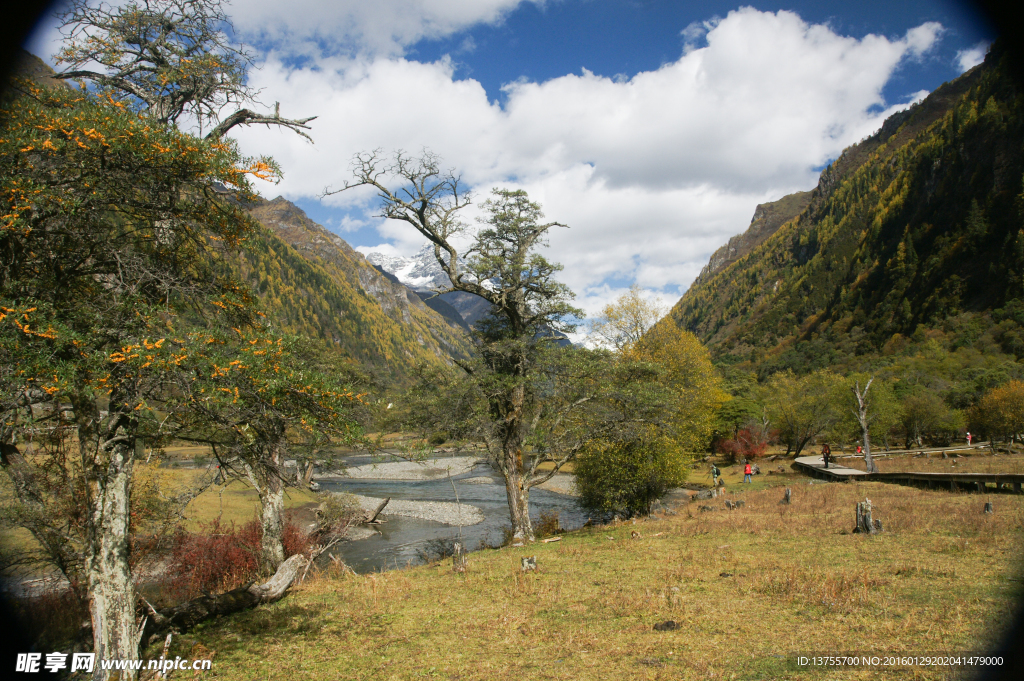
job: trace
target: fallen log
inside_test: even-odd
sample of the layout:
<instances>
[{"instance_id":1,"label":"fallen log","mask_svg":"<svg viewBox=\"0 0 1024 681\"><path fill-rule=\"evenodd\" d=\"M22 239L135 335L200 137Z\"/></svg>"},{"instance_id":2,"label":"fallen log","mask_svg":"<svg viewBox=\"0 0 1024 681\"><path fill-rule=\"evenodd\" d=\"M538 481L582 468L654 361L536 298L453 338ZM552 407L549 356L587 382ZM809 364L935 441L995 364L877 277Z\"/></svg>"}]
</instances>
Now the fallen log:
<instances>
[{"instance_id":1,"label":"fallen log","mask_svg":"<svg viewBox=\"0 0 1024 681\"><path fill-rule=\"evenodd\" d=\"M378 517L390 501L391 497L387 497L381 503L372 514L373 515L367 514L367 519L365 522L368 524L376 523Z\"/></svg>"},{"instance_id":2,"label":"fallen log","mask_svg":"<svg viewBox=\"0 0 1024 681\"><path fill-rule=\"evenodd\" d=\"M157 610L147 603L150 616L146 622L142 640L148 643L154 637L171 631L184 632L207 620L252 608L260 604L271 603L281 599L306 565L307 559L300 553L284 561L273 576L263 584L252 583L221 594L201 596L182 604Z\"/></svg>"}]
</instances>

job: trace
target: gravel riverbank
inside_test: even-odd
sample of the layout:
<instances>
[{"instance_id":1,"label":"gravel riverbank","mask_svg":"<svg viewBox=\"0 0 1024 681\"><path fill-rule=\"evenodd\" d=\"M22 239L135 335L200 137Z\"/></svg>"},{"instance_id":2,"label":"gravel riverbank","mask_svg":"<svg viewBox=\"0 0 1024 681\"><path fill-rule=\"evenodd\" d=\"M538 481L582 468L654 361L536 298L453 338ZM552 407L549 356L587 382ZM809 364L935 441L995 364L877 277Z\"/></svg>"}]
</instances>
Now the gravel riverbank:
<instances>
[{"instance_id":1,"label":"gravel riverbank","mask_svg":"<svg viewBox=\"0 0 1024 681\"><path fill-rule=\"evenodd\" d=\"M467 472L483 460L476 457L446 457L430 459L419 461L399 461L372 463L359 466L348 467L341 476L359 479L419 480L430 480L448 476L456 476ZM319 476L323 479L329 479L334 476Z\"/></svg>"},{"instance_id":2,"label":"gravel riverbank","mask_svg":"<svg viewBox=\"0 0 1024 681\"><path fill-rule=\"evenodd\" d=\"M419 501L410 500L392 499L382 512L384 516L393 515L417 518L455 526L469 526L483 522L485 517L482 511L477 507L465 504L460 505L453 502ZM359 495L354 495L364 510L373 512L384 499Z\"/></svg>"}]
</instances>

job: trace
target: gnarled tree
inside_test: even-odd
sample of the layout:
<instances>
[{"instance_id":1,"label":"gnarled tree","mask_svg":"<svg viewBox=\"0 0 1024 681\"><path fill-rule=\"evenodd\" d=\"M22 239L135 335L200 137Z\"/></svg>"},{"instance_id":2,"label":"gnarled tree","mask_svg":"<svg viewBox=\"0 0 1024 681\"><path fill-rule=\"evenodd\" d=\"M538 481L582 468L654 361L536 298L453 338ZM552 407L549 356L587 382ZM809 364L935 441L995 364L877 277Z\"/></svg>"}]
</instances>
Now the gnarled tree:
<instances>
[{"instance_id":1,"label":"gnarled tree","mask_svg":"<svg viewBox=\"0 0 1024 681\"><path fill-rule=\"evenodd\" d=\"M24 83L7 92L0 106L0 195L4 204L0 224L0 432L3 438L2 467L12 480L27 519L44 509L52 493L40 486L47 480L61 480L73 502L64 511L72 521L36 525L37 536L71 580L83 580L89 595L95 653L102 658L135 658L138 654L138 625L130 559L130 505L137 452L161 434L155 409L172 379L194 359L193 351L178 333L196 314L242 328L254 320L251 299L235 283L221 279L209 267L208 249L237 245L255 226L242 210L219 199L224 186L248 196L247 173L264 173L266 166L240 157L231 145L210 143L139 117L124 107L69 90L45 91ZM33 457L22 456L21 448L31 427L73 429L73 437L42 439ZM65 558L80 553L80 564ZM31 411L32 402L48 409Z\"/></svg>"},{"instance_id":2,"label":"gnarled tree","mask_svg":"<svg viewBox=\"0 0 1024 681\"><path fill-rule=\"evenodd\" d=\"M121 5L72 0L60 17L66 38L64 47L55 55L58 62L69 65L55 78L91 81L115 99L126 100L135 108L144 108L157 122L170 124L195 123L201 130L208 129L207 138L218 139L235 126L261 124L285 127L309 139L304 131L315 117L296 119L281 118L278 104L273 113L260 114L247 108L255 103L257 93L245 83L248 69L253 63L253 56L242 47L231 42L226 33L232 27L220 0L140 0Z\"/></svg>"}]
</instances>

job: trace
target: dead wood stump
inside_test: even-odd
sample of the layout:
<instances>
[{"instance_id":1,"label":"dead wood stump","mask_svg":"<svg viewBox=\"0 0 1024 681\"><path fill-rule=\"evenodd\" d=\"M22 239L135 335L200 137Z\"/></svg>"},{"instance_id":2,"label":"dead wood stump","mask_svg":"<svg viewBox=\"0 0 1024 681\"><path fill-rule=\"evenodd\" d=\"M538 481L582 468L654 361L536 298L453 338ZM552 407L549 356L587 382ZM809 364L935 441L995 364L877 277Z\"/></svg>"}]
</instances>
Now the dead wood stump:
<instances>
[{"instance_id":1,"label":"dead wood stump","mask_svg":"<svg viewBox=\"0 0 1024 681\"><path fill-rule=\"evenodd\" d=\"M984 513L987 514L993 514L994 512L994 506L992 502L986 502L984 506Z\"/></svg>"},{"instance_id":2,"label":"dead wood stump","mask_svg":"<svg viewBox=\"0 0 1024 681\"><path fill-rule=\"evenodd\" d=\"M536 571L537 567L536 556L532 556L528 557L523 557L521 561L521 568L522 572Z\"/></svg>"},{"instance_id":3,"label":"dead wood stump","mask_svg":"<svg viewBox=\"0 0 1024 681\"><path fill-rule=\"evenodd\" d=\"M453 571L457 573L463 573L467 572L468 566L468 554L465 548L461 542L454 542L453 547Z\"/></svg>"},{"instance_id":4,"label":"dead wood stump","mask_svg":"<svg viewBox=\"0 0 1024 681\"><path fill-rule=\"evenodd\" d=\"M791 499L792 493L791 488L787 487L785 491L784 498L779 502L782 504L791 504Z\"/></svg>"},{"instance_id":5,"label":"dead wood stump","mask_svg":"<svg viewBox=\"0 0 1024 681\"><path fill-rule=\"evenodd\" d=\"M728 510L732 510L736 507L732 501L726 500L725 502L725 506Z\"/></svg>"},{"instance_id":6,"label":"dead wood stump","mask_svg":"<svg viewBox=\"0 0 1024 681\"><path fill-rule=\"evenodd\" d=\"M744 500L738 500L734 502L734 508L740 508L746 505Z\"/></svg>"},{"instance_id":7,"label":"dead wood stump","mask_svg":"<svg viewBox=\"0 0 1024 681\"><path fill-rule=\"evenodd\" d=\"M867 499L863 502L858 502L856 509L856 526L853 531L856 533L863 533L873 535L883 530L882 529L881 522L872 518L872 506L870 500Z\"/></svg>"}]
</instances>

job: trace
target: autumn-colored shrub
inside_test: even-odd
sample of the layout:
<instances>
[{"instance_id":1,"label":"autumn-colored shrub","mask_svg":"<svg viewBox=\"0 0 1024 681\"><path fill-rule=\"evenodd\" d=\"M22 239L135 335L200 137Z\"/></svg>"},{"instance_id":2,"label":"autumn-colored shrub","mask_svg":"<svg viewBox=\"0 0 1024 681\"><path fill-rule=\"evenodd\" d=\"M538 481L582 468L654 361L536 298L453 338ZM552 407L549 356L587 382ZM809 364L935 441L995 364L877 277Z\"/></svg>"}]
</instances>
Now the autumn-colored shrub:
<instances>
[{"instance_id":1,"label":"autumn-colored shrub","mask_svg":"<svg viewBox=\"0 0 1024 681\"><path fill-rule=\"evenodd\" d=\"M757 459L766 453L770 438L770 435L765 434L761 428L741 428L734 439L717 441L716 446L718 453L725 455L734 461L738 459Z\"/></svg>"},{"instance_id":2,"label":"autumn-colored shrub","mask_svg":"<svg viewBox=\"0 0 1024 681\"><path fill-rule=\"evenodd\" d=\"M219 518L208 524L201 524L201 531L194 533L181 529L173 536L170 564L168 568L168 595L175 600L186 600L202 594L225 591L242 585L257 578L259 571L259 559L262 530L259 520L255 519L238 528L233 524L222 526ZM288 518L285 523L282 538L286 557L308 551L311 541L292 519Z\"/></svg>"}]
</instances>

